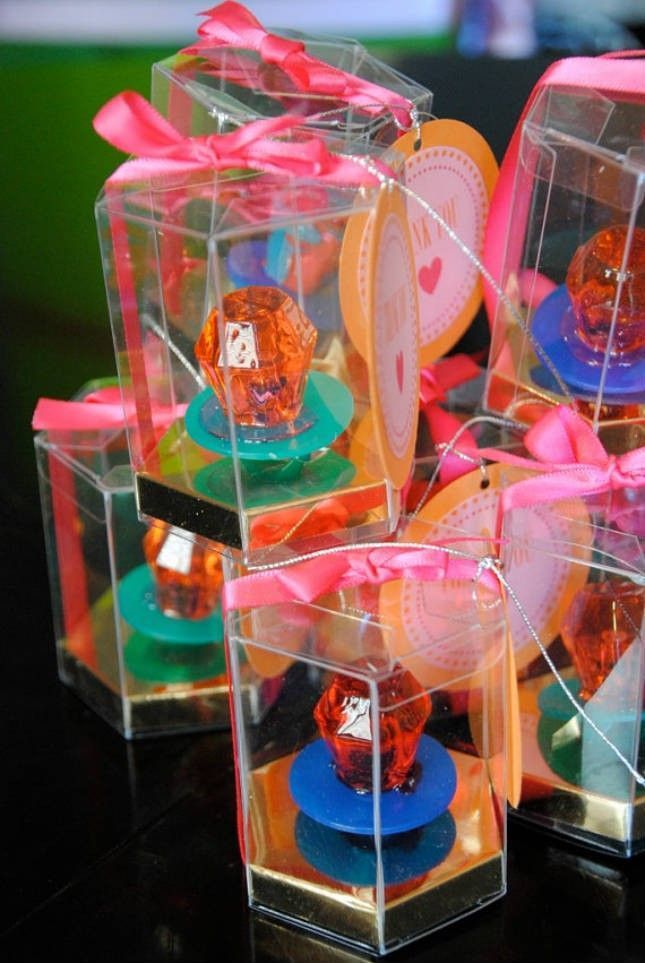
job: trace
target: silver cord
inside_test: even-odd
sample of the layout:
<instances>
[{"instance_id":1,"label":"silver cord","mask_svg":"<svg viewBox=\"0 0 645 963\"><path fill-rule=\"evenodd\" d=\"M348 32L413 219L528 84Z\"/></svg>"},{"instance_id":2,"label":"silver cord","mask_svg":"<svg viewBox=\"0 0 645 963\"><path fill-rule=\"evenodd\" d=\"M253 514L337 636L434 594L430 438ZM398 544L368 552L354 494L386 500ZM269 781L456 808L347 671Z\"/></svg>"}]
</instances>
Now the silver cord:
<instances>
[{"instance_id":1,"label":"silver cord","mask_svg":"<svg viewBox=\"0 0 645 963\"><path fill-rule=\"evenodd\" d=\"M145 314L142 320L143 326L149 329L164 343L182 365L190 374L197 384L200 389L204 389L207 384L199 372L190 362L179 348L170 338L159 324L150 317Z\"/></svg>"},{"instance_id":2,"label":"silver cord","mask_svg":"<svg viewBox=\"0 0 645 963\"><path fill-rule=\"evenodd\" d=\"M520 423L504 417L490 414L482 414L471 418L461 425L449 441L435 446L439 454L438 460L424 492L410 518L415 518L424 506L436 482L446 457L451 454L471 463L473 467L479 466L483 472L486 467L486 462L483 458L472 455L455 448L457 443L463 434L475 425L485 423L520 431L524 428Z\"/></svg>"}]
</instances>

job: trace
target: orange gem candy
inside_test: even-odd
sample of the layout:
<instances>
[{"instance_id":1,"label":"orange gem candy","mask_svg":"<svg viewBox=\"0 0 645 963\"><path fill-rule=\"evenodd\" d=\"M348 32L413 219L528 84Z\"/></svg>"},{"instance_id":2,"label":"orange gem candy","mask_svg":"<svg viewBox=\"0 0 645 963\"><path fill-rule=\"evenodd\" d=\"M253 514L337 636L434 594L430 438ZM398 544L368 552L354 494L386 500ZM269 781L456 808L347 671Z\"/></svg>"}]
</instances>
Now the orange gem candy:
<instances>
[{"instance_id":1,"label":"orange gem candy","mask_svg":"<svg viewBox=\"0 0 645 963\"><path fill-rule=\"evenodd\" d=\"M179 618L200 619L210 615L219 599L221 585L223 580L220 558L214 550L206 549L194 541L190 534L178 531L166 524L150 526L143 540L144 556L154 575L158 608L167 616Z\"/></svg>"},{"instance_id":2,"label":"orange gem candy","mask_svg":"<svg viewBox=\"0 0 645 963\"><path fill-rule=\"evenodd\" d=\"M294 421L300 412L307 376L311 363L317 335L314 327L292 298L278 288L250 286L234 291L223 298L224 346L220 344L217 308L210 312L195 347L195 354L222 408L227 409L224 366L227 362L234 421L245 426L269 427Z\"/></svg>"},{"instance_id":3,"label":"orange gem candy","mask_svg":"<svg viewBox=\"0 0 645 963\"><path fill-rule=\"evenodd\" d=\"M637 636L642 623L645 599L645 591L628 580L609 580L602 582L590 583L577 593L571 604L561 629L562 640L573 661L582 686L580 696L584 700L589 699L604 682L619 660Z\"/></svg>"},{"instance_id":4,"label":"orange gem candy","mask_svg":"<svg viewBox=\"0 0 645 963\"><path fill-rule=\"evenodd\" d=\"M614 308L618 297L618 312L611 348L611 355L629 354L645 345L645 229L637 228L633 230L620 296L618 289L628 236L626 226L613 226L599 232L577 249L567 272L566 283L571 298L577 326L576 331L581 340L593 350L604 352L607 347Z\"/></svg>"},{"instance_id":5,"label":"orange gem candy","mask_svg":"<svg viewBox=\"0 0 645 963\"><path fill-rule=\"evenodd\" d=\"M372 726L370 692L366 681L338 673L315 707L314 717L319 729L331 752L339 778L357 791L372 791ZM381 789L388 790L400 787L412 776L418 743L431 709L431 700L411 673L405 670L397 662L384 680L378 682ZM378 666L378 660L362 658L353 663L357 666Z\"/></svg>"}]
</instances>

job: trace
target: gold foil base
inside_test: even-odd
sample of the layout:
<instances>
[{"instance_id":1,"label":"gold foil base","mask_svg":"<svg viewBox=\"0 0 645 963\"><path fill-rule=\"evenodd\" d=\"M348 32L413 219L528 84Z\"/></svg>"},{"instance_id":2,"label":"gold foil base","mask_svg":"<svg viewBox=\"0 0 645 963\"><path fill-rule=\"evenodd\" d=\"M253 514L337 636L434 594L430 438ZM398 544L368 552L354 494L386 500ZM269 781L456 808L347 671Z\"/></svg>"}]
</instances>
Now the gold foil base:
<instances>
[{"instance_id":1,"label":"gold foil base","mask_svg":"<svg viewBox=\"0 0 645 963\"><path fill-rule=\"evenodd\" d=\"M128 738L135 738L208 729L224 729L230 727L228 688L225 676L220 676L209 684L181 684L157 686L139 684L139 690L122 696L83 662L67 651L62 651L60 661L60 677L94 711Z\"/></svg>"},{"instance_id":2,"label":"gold foil base","mask_svg":"<svg viewBox=\"0 0 645 963\"><path fill-rule=\"evenodd\" d=\"M297 810L288 791L288 778L293 756L284 757L252 773L250 798L249 883L251 907L315 932L356 946L373 954L390 951L478 908L503 895L505 888L503 828L500 822L502 808L492 795L486 764L480 759L451 751L458 772L458 788L450 810L456 825L456 838L452 850L438 866L408 881L385 886L381 911L375 886L348 884L334 880L308 863L299 851L295 837Z\"/></svg>"},{"instance_id":3,"label":"gold foil base","mask_svg":"<svg viewBox=\"0 0 645 963\"><path fill-rule=\"evenodd\" d=\"M588 790L569 782L550 769L538 742L537 731L541 716L537 702L540 691L553 683L553 676L549 674L519 682L522 730L523 780L522 796L519 808L513 812L515 816L594 847L623 856L630 856L645 850L645 794L635 795L633 799L619 799Z\"/></svg>"},{"instance_id":4,"label":"gold foil base","mask_svg":"<svg viewBox=\"0 0 645 963\"><path fill-rule=\"evenodd\" d=\"M156 735L212 729L224 729L230 727L228 682L225 674L200 681L158 684L139 680L120 666L118 657L119 643L116 635L111 593L107 592L93 607L90 614L92 630L92 658L82 658L65 637L58 642L58 658L59 676L93 710L128 739ZM243 666L242 694L245 715L255 723L259 721L267 708L266 687L249 666Z\"/></svg>"}]
</instances>

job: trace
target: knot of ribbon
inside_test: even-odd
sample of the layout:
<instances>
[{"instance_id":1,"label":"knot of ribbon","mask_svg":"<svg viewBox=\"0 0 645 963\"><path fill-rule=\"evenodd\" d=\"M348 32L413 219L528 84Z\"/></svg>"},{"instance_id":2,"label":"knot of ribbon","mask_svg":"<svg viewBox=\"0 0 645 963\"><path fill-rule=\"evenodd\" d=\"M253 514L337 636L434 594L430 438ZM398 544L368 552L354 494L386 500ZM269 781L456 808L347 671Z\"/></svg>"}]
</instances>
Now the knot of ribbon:
<instances>
[{"instance_id":1,"label":"knot of ribbon","mask_svg":"<svg viewBox=\"0 0 645 963\"><path fill-rule=\"evenodd\" d=\"M226 1L202 13L208 19L198 28L199 42L183 49L182 53L195 54L208 58L208 48L228 46L256 51L264 62L279 66L300 92L334 97L360 107L370 114L377 114L388 108L402 128L411 127L412 104L405 98L388 89L332 66L307 53L304 43L269 33L248 9L233 0Z\"/></svg>"},{"instance_id":2,"label":"knot of ribbon","mask_svg":"<svg viewBox=\"0 0 645 963\"><path fill-rule=\"evenodd\" d=\"M143 97L136 92L125 91L113 98L100 109L93 121L95 131L111 145L135 157L119 167L109 179L109 184L123 184L134 180L173 174L184 174L206 170L245 169L264 171L272 174L294 176L357 186L376 183L378 178L350 157L331 153L321 139L313 136L299 136L298 140L288 141L276 139L272 136L301 126L303 118L286 115L251 122L228 134L218 135L184 136Z\"/></svg>"},{"instance_id":3,"label":"knot of ribbon","mask_svg":"<svg viewBox=\"0 0 645 963\"><path fill-rule=\"evenodd\" d=\"M134 402L126 397L122 398L120 389L116 386L106 386L90 392L79 401L73 401L45 398L39 398L32 417L32 429L39 431L94 431L120 429L136 423L136 411ZM155 428L163 430L185 413L186 405L166 406L155 405L152 410L152 418Z\"/></svg>"},{"instance_id":4,"label":"knot of ribbon","mask_svg":"<svg viewBox=\"0 0 645 963\"><path fill-rule=\"evenodd\" d=\"M435 581L445 579L477 580L496 594L499 590L498 581L492 570L484 569L479 565L480 560L454 555L437 546L406 547L394 544L386 547L344 548L340 550L321 551L314 556L255 572L226 583L223 590L223 611L257 606L259 599L262 605L271 605L294 601L311 602L320 596L363 584L380 585L390 581L406 578L425 581Z\"/></svg>"},{"instance_id":5,"label":"knot of ribbon","mask_svg":"<svg viewBox=\"0 0 645 963\"><path fill-rule=\"evenodd\" d=\"M501 498L502 512L514 507L522 507L574 497L588 496L610 491L645 486L645 446L617 456L608 453L590 425L573 410L565 406L558 406L551 409L527 431L523 443L533 459L520 457L504 451L483 448L470 453L518 467L541 471L538 475L518 481L503 491Z\"/></svg>"},{"instance_id":6,"label":"knot of ribbon","mask_svg":"<svg viewBox=\"0 0 645 963\"><path fill-rule=\"evenodd\" d=\"M287 75L298 76L301 85L306 84L308 79L307 72L302 63L302 56L305 52L305 46L303 42L280 37L266 32L260 39L259 52L264 63L278 65Z\"/></svg>"}]
</instances>

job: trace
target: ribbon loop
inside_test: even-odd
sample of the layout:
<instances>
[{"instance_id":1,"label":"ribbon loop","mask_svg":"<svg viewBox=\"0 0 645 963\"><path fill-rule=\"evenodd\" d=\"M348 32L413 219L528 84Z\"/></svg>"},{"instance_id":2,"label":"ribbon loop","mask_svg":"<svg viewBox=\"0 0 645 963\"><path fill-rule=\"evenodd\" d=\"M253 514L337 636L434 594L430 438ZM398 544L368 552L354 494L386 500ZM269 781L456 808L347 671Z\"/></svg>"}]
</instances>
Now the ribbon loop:
<instances>
[{"instance_id":1,"label":"ribbon loop","mask_svg":"<svg viewBox=\"0 0 645 963\"><path fill-rule=\"evenodd\" d=\"M270 136L300 127L303 118L289 114L250 122L232 133L184 137L140 95L128 90L113 98L101 108L94 119L94 128L100 136L113 146L136 157L127 161L110 177L109 183L116 184L163 175L238 168L263 171L284 176L308 177L353 186L377 183L377 177L355 158L331 153L321 139L311 135L305 135L296 141L275 140ZM375 161L374 166L387 171L384 166Z\"/></svg>"},{"instance_id":2,"label":"ribbon loop","mask_svg":"<svg viewBox=\"0 0 645 963\"><path fill-rule=\"evenodd\" d=\"M224 584L222 602L224 611L263 605L273 605L296 600L308 603L323 595L366 583L380 585L393 580L409 578L425 581L448 579L477 580L494 593L498 592L498 581L493 571L480 568L478 559L434 545L413 544L405 545L393 543L379 546L330 549L297 558L293 562L270 566Z\"/></svg>"},{"instance_id":3,"label":"ribbon loop","mask_svg":"<svg viewBox=\"0 0 645 963\"><path fill-rule=\"evenodd\" d=\"M564 464L583 463L596 465L600 467L606 466L608 455L598 436L594 433L590 425L586 422L571 409L564 406L558 406L549 410L528 431L525 438L525 446L539 461Z\"/></svg>"},{"instance_id":4,"label":"ribbon loop","mask_svg":"<svg viewBox=\"0 0 645 963\"><path fill-rule=\"evenodd\" d=\"M245 6L229 0L204 12L207 19L198 29L197 33L202 38L199 42L184 49L182 53L199 55L208 59L208 47L230 46L256 51L264 62L277 65L288 75L299 91L310 94L333 96L360 107L368 114L377 115L389 109L403 130L412 126L413 105L409 100L393 91L344 71L322 61L308 53L304 43L270 34Z\"/></svg>"}]
</instances>

